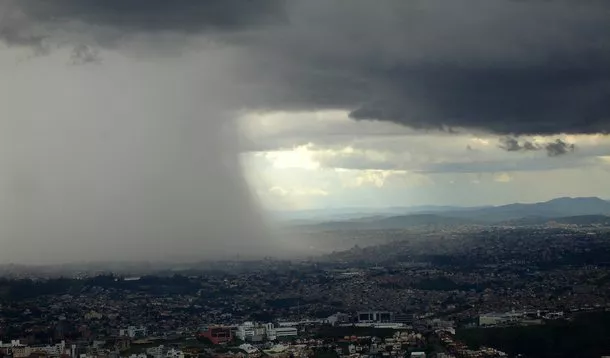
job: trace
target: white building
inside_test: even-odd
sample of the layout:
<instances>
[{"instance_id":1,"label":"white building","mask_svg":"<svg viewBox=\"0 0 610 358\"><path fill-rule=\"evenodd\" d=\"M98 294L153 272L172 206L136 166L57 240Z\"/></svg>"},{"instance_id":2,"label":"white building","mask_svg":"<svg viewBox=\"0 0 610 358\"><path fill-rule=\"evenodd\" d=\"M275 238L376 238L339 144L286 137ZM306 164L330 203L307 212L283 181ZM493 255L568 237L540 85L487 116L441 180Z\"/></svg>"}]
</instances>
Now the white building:
<instances>
[{"instance_id":1,"label":"white building","mask_svg":"<svg viewBox=\"0 0 610 358\"><path fill-rule=\"evenodd\" d=\"M479 326L487 326L504 325L516 322L524 317L523 313L508 312L506 313L492 313L481 315L479 317Z\"/></svg>"},{"instance_id":2,"label":"white building","mask_svg":"<svg viewBox=\"0 0 610 358\"><path fill-rule=\"evenodd\" d=\"M356 353L356 346L353 344L349 344L348 347L348 351L350 355L352 355Z\"/></svg>"},{"instance_id":3,"label":"white building","mask_svg":"<svg viewBox=\"0 0 610 358\"><path fill-rule=\"evenodd\" d=\"M141 327L129 326L128 328L119 330L119 336L126 336L132 338L142 337L146 337L148 334L147 330L145 327Z\"/></svg>"},{"instance_id":4,"label":"white building","mask_svg":"<svg viewBox=\"0 0 610 358\"><path fill-rule=\"evenodd\" d=\"M25 345L21 344L20 340L11 340L11 342L3 343L4 342L0 341L0 348L8 348L24 346Z\"/></svg>"},{"instance_id":5,"label":"white building","mask_svg":"<svg viewBox=\"0 0 610 358\"><path fill-rule=\"evenodd\" d=\"M62 354L66 353L66 346L65 341L61 341L60 343L54 345L50 345L35 347L33 347L35 352L43 352L51 356L58 356Z\"/></svg>"},{"instance_id":6,"label":"white building","mask_svg":"<svg viewBox=\"0 0 610 358\"><path fill-rule=\"evenodd\" d=\"M293 327L268 327L266 331L266 335L268 340L276 340L282 338L296 337L298 336L298 332L297 328Z\"/></svg>"},{"instance_id":7,"label":"white building","mask_svg":"<svg viewBox=\"0 0 610 358\"><path fill-rule=\"evenodd\" d=\"M245 322L244 324L237 327L236 336L239 339L243 341L258 342L262 341L264 339L266 331L266 327L262 325L251 322Z\"/></svg>"},{"instance_id":8,"label":"white building","mask_svg":"<svg viewBox=\"0 0 610 358\"><path fill-rule=\"evenodd\" d=\"M173 349L174 348L170 349L165 353L165 358L184 358L184 352L180 351L182 350Z\"/></svg>"},{"instance_id":9,"label":"white building","mask_svg":"<svg viewBox=\"0 0 610 358\"><path fill-rule=\"evenodd\" d=\"M163 345L146 349L146 353L144 357L148 356L152 356L154 358L184 358L184 353L180 350L172 348L168 348ZM136 358L140 358L139 354Z\"/></svg>"},{"instance_id":10,"label":"white building","mask_svg":"<svg viewBox=\"0 0 610 358\"><path fill-rule=\"evenodd\" d=\"M296 327L289 326L285 325L285 326L278 325L277 327L272 323L260 324L252 322L246 322L238 327L235 335L238 339L249 342L259 342L266 338L268 340L275 340L288 337L298 337L298 331Z\"/></svg>"},{"instance_id":11,"label":"white building","mask_svg":"<svg viewBox=\"0 0 610 358\"><path fill-rule=\"evenodd\" d=\"M334 325L341 323L348 322L350 317L346 314L338 312L338 313L332 315L321 321L323 322L320 323L324 323Z\"/></svg>"},{"instance_id":12,"label":"white building","mask_svg":"<svg viewBox=\"0 0 610 358\"><path fill-rule=\"evenodd\" d=\"M12 353L14 358L21 358L28 357L34 353L43 353L49 356L59 356L63 354L70 354L70 350L66 350L65 340L59 343L54 345L36 346L15 345L11 347Z\"/></svg>"}]
</instances>

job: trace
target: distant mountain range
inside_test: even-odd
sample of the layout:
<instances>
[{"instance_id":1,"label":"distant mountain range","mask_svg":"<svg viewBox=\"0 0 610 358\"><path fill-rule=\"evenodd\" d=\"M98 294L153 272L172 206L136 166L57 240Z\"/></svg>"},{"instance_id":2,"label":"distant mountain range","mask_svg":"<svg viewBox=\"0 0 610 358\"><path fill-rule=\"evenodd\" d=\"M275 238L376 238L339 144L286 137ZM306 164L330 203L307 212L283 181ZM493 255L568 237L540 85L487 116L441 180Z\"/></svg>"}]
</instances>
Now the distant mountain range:
<instances>
[{"instance_id":1,"label":"distant mountain range","mask_svg":"<svg viewBox=\"0 0 610 358\"><path fill-rule=\"evenodd\" d=\"M272 216L282 220L308 222L317 222L330 219L344 220L355 219L374 216L386 216L410 214L416 214L434 213L450 211L465 211L483 209L491 206L464 207L456 206L446 206L424 205L425 206L385 207L380 208L370 207L354 207L340 208L318 209L290 211L271 211Z\"/></svg>"},{"instance_id":2,"label":"distant mountain range","mask_svg":"<svg viewBox=\"0 0 610 358\"><path fill-rule=\"evenodd\" d=\"M347 211L340 213L328 213L325 218L315 215L305 216L291 221L292 225L315 229L328 230L351 229L357 230L374 229L395 229L420 227L435 228L453 227L463 225L496 225L500 224L517 226L542 225L551 221L564 224L595 225L595 224L610 225L610 202L596 197L585 197L573 198L563 197L540 203L526 204L512 204L499 206L479 207L431 206L404 208L393 208L362 211Z\"/></svg>"}]
</instances>

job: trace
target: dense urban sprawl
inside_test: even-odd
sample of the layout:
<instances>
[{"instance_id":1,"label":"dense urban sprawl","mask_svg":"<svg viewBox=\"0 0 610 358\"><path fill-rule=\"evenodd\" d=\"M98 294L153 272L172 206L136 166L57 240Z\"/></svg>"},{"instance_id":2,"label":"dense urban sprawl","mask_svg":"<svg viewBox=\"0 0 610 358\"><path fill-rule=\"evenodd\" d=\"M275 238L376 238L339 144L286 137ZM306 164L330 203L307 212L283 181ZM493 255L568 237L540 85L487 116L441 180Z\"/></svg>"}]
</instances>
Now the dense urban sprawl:
<instances>
[{"instance_id":1,"label":"dense urban sprawl","mask_svg":"<svg viewBox=\"0 0 610 358\"><path fill-rule=\"evenodd\" d=\"M85 269L61 273L62 277L40 277L18 266L4 266L0 283L0 336L2 340L0 357L128 357L181 358L185 356L269 356L422 357L495 357L515 354L512 348L475 346L460 339L462 332L500 327L543 326L571 320L583 313L603 315L610 307L610 233L604 227L571 226L501 227L485 228L463 227L436 232L378 231L333 231L321 236L354 243L352 248L313 259L297 261L268 260L192 265L173 270L130 268L111 273ZM366 245L366 236L378 237L374 245Z\"/></svg>"}]
</instances>

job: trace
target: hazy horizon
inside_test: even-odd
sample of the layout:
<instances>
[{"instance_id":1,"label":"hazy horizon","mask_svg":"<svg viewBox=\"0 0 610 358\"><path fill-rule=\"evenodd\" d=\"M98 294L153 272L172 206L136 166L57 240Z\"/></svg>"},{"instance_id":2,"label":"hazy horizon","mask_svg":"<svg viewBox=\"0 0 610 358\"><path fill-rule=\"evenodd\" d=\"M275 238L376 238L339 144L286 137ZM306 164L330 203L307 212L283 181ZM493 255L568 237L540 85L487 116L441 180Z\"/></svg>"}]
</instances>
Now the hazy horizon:
<instances>
[{"instance_id":1,"label":"hazy horizon","mask_svg":"<svg viewBox=\"0 0 610 358\"><path fill-rule=\"evenodd\" d=\"M277 212L287 212L310 211L338 210L365 209L371 211L396 208L409 208L432 207L436 207L440 208L445 207L468 208L489 207L494 207L515 204L532 204L541 203L557 199L562 199L567 198L571 199L592 198L606 201L610 201L610 199L602 198L596 196L588 197L574 197L567 196L563 197L554 197L541 201L526 201L514 202L508 201L495 204L486 204L466 206L460 205L457 203L433 204L409 205L376 206L357 206L317 207L305 209L284 210L286 211L278 210L267 210L272 213Z\"/></svg>"}]
</instances>

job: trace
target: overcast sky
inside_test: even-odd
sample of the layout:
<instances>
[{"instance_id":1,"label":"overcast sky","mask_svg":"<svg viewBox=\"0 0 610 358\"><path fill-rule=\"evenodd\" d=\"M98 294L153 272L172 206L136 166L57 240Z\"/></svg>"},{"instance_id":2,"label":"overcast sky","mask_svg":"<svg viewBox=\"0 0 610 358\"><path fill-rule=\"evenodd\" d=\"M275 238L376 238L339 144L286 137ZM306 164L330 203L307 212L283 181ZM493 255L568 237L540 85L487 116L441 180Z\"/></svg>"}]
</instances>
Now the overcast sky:
<instances>
[{"instance_id":1,"label":"overcast sky","mask_svg":"<svg viewBox=\"0 0 610 358\"><path fill-rule=\"evenodd\" d=\"M295 249L271 233L264 209L285 210L332 207L440 204L475 205L541 201L561 196L597 196L610 199L610 50L610 5L605 1L463 1L207 0L86 0L54 2L42 0L0 0L0 257L2 261L52 262L97 259L183 259L272 254Z\"/></svg>"}]
</instances>

